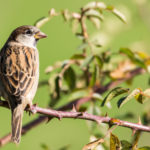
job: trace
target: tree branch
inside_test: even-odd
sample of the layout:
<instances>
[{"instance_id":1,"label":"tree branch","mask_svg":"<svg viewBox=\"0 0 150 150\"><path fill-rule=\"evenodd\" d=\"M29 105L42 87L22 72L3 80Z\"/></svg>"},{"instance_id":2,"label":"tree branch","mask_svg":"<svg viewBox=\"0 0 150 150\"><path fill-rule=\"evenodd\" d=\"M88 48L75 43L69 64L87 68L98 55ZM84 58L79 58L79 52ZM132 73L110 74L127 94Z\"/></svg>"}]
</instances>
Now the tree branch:
<instances>
[{"instance_id":1,"label":"tree branch","mask_svg":"<svg viewBox=\"0 0 150 150\"><path fill-rule=\"evenodd\" d=\"M35 106L32 106L33 111L37 112L35 113L46 114L46 116L40 116L32 121L23 126L22 131L22 135L23 135L33 128L44 122L49 121L54 117L56 117L60 119L63 118L77 118L87 120L95 121L98 123L102 123L100 122L111 124L111 125L116 124L120 126L127 127L135 130L139 130L147 132L150 132L150 127L144 126L140 124L131 123L126 121L118 120L120 119L115 119L107 117L95 116L87 113L73 112L64 112L63 111L68 110L72 108L74 106L78 109L82 104L87 102L91 100L91 99L90 95L89 97L81 98L82 99L75 100L65 105L58 109L58 111L50 109L44 109L34 105ZM138 68L129 73L126 78L117 80L109 83L106 86L102 87L97 87L93 90L102 94L102 93L108 90L108 89L116 87L119 84L125 81L133 78L134 76L145 73L145 70L140 68ZM0 148L11 141L11 135L10 133L0 139ZM0 101L0 106L2 106L8 108L8 103L5 101ZM50 119L47 115L51 116L51 118ZM62 111L59 110L64 110Z\"/></svg>"}]
</instances>

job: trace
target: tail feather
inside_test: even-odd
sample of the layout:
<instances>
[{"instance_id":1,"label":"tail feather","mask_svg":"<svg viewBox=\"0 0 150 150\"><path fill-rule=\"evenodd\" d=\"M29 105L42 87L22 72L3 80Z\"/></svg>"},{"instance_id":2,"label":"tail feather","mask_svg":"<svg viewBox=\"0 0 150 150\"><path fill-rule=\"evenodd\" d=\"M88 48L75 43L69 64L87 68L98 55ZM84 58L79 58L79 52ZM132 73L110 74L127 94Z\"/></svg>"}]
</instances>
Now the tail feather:
<instances>
[{"instance_id":1,"label":"tail feather","mask_svg":"<svg viewBox=\"0 0 150 150\"><path fill-rule=\"evenodd\" d=\"M22 124L23 110L22 106L20 103L17 107L12 110L12 123L11 121L12 125L12 141L18 144L20 142L21 136Z\"/></svg>"}]
</instances>

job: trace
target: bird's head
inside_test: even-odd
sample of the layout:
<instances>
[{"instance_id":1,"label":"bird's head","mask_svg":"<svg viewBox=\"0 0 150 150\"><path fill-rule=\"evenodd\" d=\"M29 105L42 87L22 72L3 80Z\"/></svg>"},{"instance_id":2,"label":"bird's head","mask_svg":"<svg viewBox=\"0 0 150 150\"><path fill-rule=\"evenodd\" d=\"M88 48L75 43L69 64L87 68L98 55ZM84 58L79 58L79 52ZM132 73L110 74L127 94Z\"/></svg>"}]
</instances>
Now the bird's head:
<instances>
[{"instance_id":1,"label":"bird's head","mask_svg":"<svg viewBox=\"0 0 150 150\"><path fill-rule=\"evenodd\" d=\"M46 38L47 36L37 28L33 26L25 25L23 26L21 26L17 28L12 32L8 41L13 41L17 42L26 46L35 47L37 42L39 39Z\"/></svg>"}]
</instances>

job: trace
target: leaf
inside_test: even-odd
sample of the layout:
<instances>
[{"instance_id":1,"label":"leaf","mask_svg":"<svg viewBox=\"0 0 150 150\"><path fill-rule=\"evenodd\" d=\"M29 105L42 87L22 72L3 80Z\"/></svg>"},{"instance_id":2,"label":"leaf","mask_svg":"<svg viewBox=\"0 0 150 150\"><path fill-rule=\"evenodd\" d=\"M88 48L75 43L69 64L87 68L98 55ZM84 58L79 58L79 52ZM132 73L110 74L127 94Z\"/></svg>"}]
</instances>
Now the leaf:
<instances>
[{"instance_id":1,"label":"leaf","mask_svg":"<svg viewBox=\"0 0 150 150\"><path fill-rule=\"evenodd\" d=\"M120 142L117 136L111 133L110 136L110 150L120 150L120 145L121 147Z\"/></svg>"},{"instance_id":2,"label":"leaf","mask_svg":"<svg viewBox=\"0 0 150 150\"><path fill-rule=\"evenodd\" d=\"M128 48L120 48L120 52L126 54L132 61L133 62L141 67L146 69L146 65L145 64L143 59L143 61L135 57L137 56Z\"/></svg>"},{"instance_id":3,"label":"leaf","mask_svg":"<svg viewBox=\"0 0 150 150\"><path fill-rule=\"evenodd\" d=\"M121 142L122 149L120 150L130 150L132 148L132 144L127 141L123 140Z\"/></svg>"},{"instance_id":4,"label":"leaf","mask_svg":"<svg viewBox=\"0 0 150 150\"><path fill-rule=\"evenodd\" d=\"M89 9L96 9L97 8L101 10L106 9L106 7L105 3L101 2L90 2L83 7L84 10Z\"/></svg>"},{"instance_id":5,"label":"leaf","mask_svg":"<svg viewBox=\"0 0 150 150\"><path fill-rule=\"evenodd\" d=\"M93 114L93 115L97 114L100 115L101 113L100 109L92 103L91 104L88 108L87 111L89 114ZM91 132L93 132L97 125L96 123L91 121L88 121L86 122L88 127Z\"/></svg>"},{"instance_id":6,"label":"leaf","mask_svg":"<svg viewBox=\"0 0 150 150\"><path fill-rule=\"evenodd\" d=\"M131 99L137 95L141 92L141 89L137 88L138 89L133 90L129 95L125 97L120 99L118 102L118 107L120 108L121 107Z\"/></svg>"},{"instance_id":7,"label":"leaf","mask_svg":"<svg viewBox=\"0 0 150 150\"><path fill-rule=\"evenodd\" d=\"M97 100L102 101L103 99L102 95L101 95L98 93L94 93L92 96L92 98Z\"/></svg>"},{"instance_id":8,"label":"leaf","mask_svg":"<svg viewBox=\"0 0 150 150\"><path fill-rule=\"evenodd\" d=\"M45 24L50 20L50 17L43 17L41 18L35 22L34 27L35 25L38 29L39 28Z\"/></svg>"},{"instance_id":9,"label":"leaf","mask_svg":"<svg viewBox=\"0 0 150 150\"><path fill-rule=\"evenodd\" d=\"M138 93L135 97L135 98L139 103L143 104L144 98L142 94Z\"/></svg>"},{"instance_id":10,"label":"leaf","mask_svg":"<svg viewBox=\"0 0 150 150\"><path fill-rule=\"evenodd\" d=\"M133 58L134 57L134 53L128 48L120 48L120 52L126 54L129 58Z\"/></svg>"},{"instance_id":11,"label":"leaf","mask_svg":"<svg viewBox=\"0 0 150 150\"><path fill-rule=\"evenodd\" d=\"M55 79L55 93L53 93L57 95L53 95L55 96L53 97L57 99L60 98L60 92L61 90L60 87L61 89L60 85L61 87L60 82L61 79L58 75Z\"/></svg>"},{"instance_id":12,"label":"leaf","mask_svg":"<svg viewBox=\"0 0 150 150\"><path fill-rule=\"evenodd\" d=\"M134 149L132 150L137 149L137 147L141 133L141 131L136 131L135 135L134 136L134 140L132 144L132 149Z\"/></svg>"},{"instance_id":13,"label":"leaf","mask_svg":"<svg viewBox=\"0 0 150 150\"><path fill-rule=\"evenodd\" d=\"M138 150L150 150L150 147L149 146L145 146L143 147L136 149Z\"/></svg>"},{"instance_id":14,"label":"leaf","mask_svg":"<svg viewBox=\"0 0 150 150\"><path fill-rule=\"evenodd\" d=\"M82 149L83 150L93 150L99 145L104 142L104 139L100 138L101 139L98 139L85 145Z\"/></svg>"},{"instance_id":15,"label":"leaf","mask_svg":"<svg viewBox=\"0 0 150 150\"><path fill-rule=\"evenodd\" d=\"M67 145L65 146L64 146L58 150L69 150L70 146L71 145Z\"/></svg>"},{"instance_id":16,"label":"leaf","mask_svg":"<svg viewBox=\"0 0 150 150\"><path fill-rule=\"evenodd\" d=\"M47 145L43 143L44 144L41 144L42 149L45 150L50 150L50 149Z\"/></svg>"},{"instance_id":17,"label":"leaf","mask_svg":"<svg viewBox=\"0 0 150 150\"><path fill-rule=\"evenodd\" d=\"M84 43L82 44L76 49L81 50L88 48L89 44L88 46L88 43ZM76 34L77 37L81 39L83 39L84 38L82 34Z\"/></svg>"},{"instance_id":18,"label":"leaf","mask_svg":"<svg viewBox=\"0 0 150 150\"><path fill-rule=\"evenodd\" d=\"M87 57L83 62L81 66L81 68L83 68L89 65L92 61L94 57L91 55Z\"/></svg>"},{"instance_id":19,"label":"leaf","mask_svg":"<svg viewBox=\"0 0 150 150\"><path fill-rule=\"evenodd\" d=\"M99 12L97 10L91 9L89 10L84 14L88 17L93 17L97 18L101 21L103 21L103 15Z\"/></svg>"},{"instance_id":20,"label":"leaf","mask_svg":"<svg viewBox=\"0 0 150 150\"><path fill-rule=\"evenodd\" d=\"M64 79L71 90L75 88L76 84L76 76L75 72L72 67L69 67L66 71L65 69L64 76L63 75Z\"/></svg>"},{"instance_id":21,"label":"leaf","mask_svg":"<svg viewBox=\"0 0 150 150\"><path fill-rule=\"evenodd\" d=\"M90 82L90 86L94 86L96 81L97 69L95 65L94 66L92 73L92 76Z\"/></svg>"},{"instance_id":22,"label":"leaf","mask_svg":"<svg viewBox=\"0 0 150 150\"><path fill-rule=\"evenodd\" d=\"M85 89L74 89L69 95L69 99L68 97L69 101L70 101L84 97L88 96L89 94L89 90Z\"/></svg>"},{"instance_id":23,"label":"leaf","mask_svg":"<svg viewBox=\"0 0 150 150\"><path fill-rule=\"evenodd\" d=\"M101 23L99 19L94 17L89 17L90 21L94 24L92 25L96 25L94 26L98 29L100 29L100 27ZM101 47L101 46L102 45L98 46Z\"/></svg>"},{"instance_id":24,"label":"leaf","mask_svg":"<svg viewBox=\"0 0 150 150\"><path fill-rule=\"evenodd\" d=\"M82 54L75 54L70 58L72 59L79 60L77 59L81 60L85 58L86 57Z\"/></svg>"},{"instance_id":25,"label":"leaf","mask_svg":"<svg viewBox=\"0 0 150 150\"><path fill-rule=\"evenodd\" d=\"M108 94L104 99L101 105L102 106L104 106L104 104L116 97L120 95L128 92L129 90L130 89L119 87L117 87L115 88L108 93Z\"/></svg>"},{"instance_id":26,"label":"leaf","mask_svg":"<svg viewBox=\"0 0 150 150\"><path fill-rule=\"evenodd\" d=\"M94 57L100 69L103 67L103 62L100 56L96 55Z\"/></svg>"},{"instance_id":27,"label":"leaf","mask_svg":"<svg viewBox=\"0 0 150 150\"><path fill-rule=\"evenodd\" d=\"M62 14L63 16L65 21L69 21L71 19L71 15L69 11L67 9L63 11L62 10Z\"/></svg>"},{"instance_id":28,"label":"leaf","mask_svg":"<svg viewBox=\"0 0 150 150\"><path fill-rule=\"evenodd\" d=\"M107 6L107 8L106 9L110 11L122 21L122 22L126 23L126 17L118 10L112 6Z\"/></svg>"},{"instance_id":29,"label":"leaf","mask_svg":"<svg viewBox=\"0 0 150 150\"><path fill-rule=\"evenodd\" d=\"M117 68L110 72L110 76L114 79L118 79L125 78L128 72L134 69L135 68L135 64L132 64L134 63L130 61L132 60L127 60L119 62L118 66L117 67Z\"/></svg>"}]
</instances>

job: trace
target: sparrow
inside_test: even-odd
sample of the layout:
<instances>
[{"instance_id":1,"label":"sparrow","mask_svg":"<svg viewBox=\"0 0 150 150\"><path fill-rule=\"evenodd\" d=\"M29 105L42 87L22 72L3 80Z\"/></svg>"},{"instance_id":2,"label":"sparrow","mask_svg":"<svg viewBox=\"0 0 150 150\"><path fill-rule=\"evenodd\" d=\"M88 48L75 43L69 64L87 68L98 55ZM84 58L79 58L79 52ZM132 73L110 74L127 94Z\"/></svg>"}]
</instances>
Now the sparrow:
<instances>
[{"instance_id":1,"label":"sparrow","mask_svg":"<svg viewBox=\"0 0 150 150\"><path fill-rule=\"evenodd\" d=\"M21 138L22 123L22 119L24 110L27 106L31 107L32 105L32 101L34 97L37 90L38 83L39 77L39 56L38 51L36 47L36 45L39 40L39 39L46 38L47 36L37 28L33 26L25 25L17 28L12 32L0 52L0 96L4 97L4 99L8 101L9 106L11 110L12 118L11 116L12 136L12 141L15 143L19 143Z\"/></svg>"}]
</instances>

